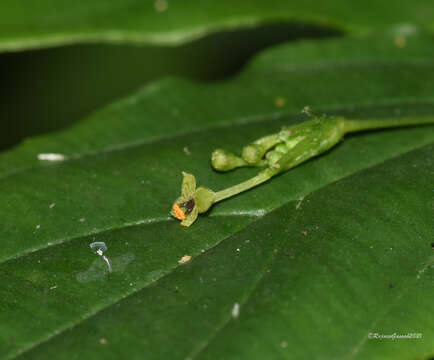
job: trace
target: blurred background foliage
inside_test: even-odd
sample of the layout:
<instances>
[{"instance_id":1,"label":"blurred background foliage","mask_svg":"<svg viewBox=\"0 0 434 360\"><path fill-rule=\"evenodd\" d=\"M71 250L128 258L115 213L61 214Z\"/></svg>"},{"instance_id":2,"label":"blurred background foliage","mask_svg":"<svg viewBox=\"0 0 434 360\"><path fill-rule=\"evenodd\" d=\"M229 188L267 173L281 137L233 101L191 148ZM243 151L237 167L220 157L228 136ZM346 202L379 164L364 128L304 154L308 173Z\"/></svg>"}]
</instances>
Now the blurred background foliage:
<instances>
[{"instance_id":1,"label":"blurred background foliage","mask_svg":"<svg viewBox=\"0 0 434 360\"><path fill-rule=\"evenodd\" d=\"M245 28L234 31L219 32L179 46L114 45L106 44L79 44L31 51L6 53L0 54L0 76L1 80L0 95L0 118L2 118L0 136L0 151L17 144L23 138L61 129L97 109L131 93L147 83L165 76L182 76L197 81L221 81L237 73L256 52L275 44L305 38L319 38L341 35L339 30L320 26L284 22Z\"/></svg>"},{"instance_id":2,"label":"blurred background foliage","mask_svg":"<svg viewBox=\"0 0 434 360\"><path fill-rule=\"evenodd\" d=\"M0 4L0 119L0 151L9 148L24 138L63 128L101 107L133 92L150 81L167 76L184 76L196 81L220 81L237 73L255 53L269 46L303 38L316 38L344 35L360 35L401 25L432 27L434 12L431 0L419 0L412 2L386 0L382 1L368 0L363 2L302 0L239 1L235 2L211 0L205 1L187 0L180 2L161 0L96 0L86 3L72 3L62 0L29 0L22 2L3 0Z\"/></svg>"}]
</instances>

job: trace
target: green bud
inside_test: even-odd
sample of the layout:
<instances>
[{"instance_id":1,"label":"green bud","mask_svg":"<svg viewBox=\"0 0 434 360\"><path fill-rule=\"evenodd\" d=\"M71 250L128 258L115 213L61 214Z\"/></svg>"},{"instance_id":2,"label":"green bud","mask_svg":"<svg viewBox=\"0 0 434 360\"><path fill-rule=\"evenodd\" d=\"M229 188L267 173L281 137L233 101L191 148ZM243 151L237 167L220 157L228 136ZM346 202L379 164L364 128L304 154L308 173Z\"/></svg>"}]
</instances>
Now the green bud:
<instances>
[{"instance_id":1,"label":"green bud","mask_svg":"<svg viewBox=\"0 0 434 360\"><path fill-rule=\"evenodd\" d=\"M212 153L211 158L211 163L213 168L218 171L229 171L238 167L247 165L245 161L239 157L231 153L221 149L217 149Z\"/></svg>"},{"instance_id":2,"label":"green bud","mask_svg":"<svg viewBox=\"0 0 434 360\"><path fill-rule=\"evenodd\" d=\"M286 144L280 144L276 146L274 150L274 151L284 154L282 153L286 153L288 150L288 146L287 148Z\"/></svg>"},{"instance_id":3,"label":"green bud","mask_svg":"<svg viewBox=\"0 0 434 360\"><path fill-rule=\"evenodd\" d=\"M274 150L267 153L267 155L268 164L271 165L272 165L278 162L282 156L282 155L286 153L286 150L285 152L281 152Z\"/></svg>"},{"instance_id":4,"label":"green bud","mask_svg":"<svg viewBox=\"0 0 434 360\"><path fill-rule=\"evenodd\" d=\"M242 157L247 163L251 165L255 165L261 162L262 158L264 155L264 151L263 146L256 144L253 143L248 145L243 148L242 153Z\"/></svg>"}]
</instances>

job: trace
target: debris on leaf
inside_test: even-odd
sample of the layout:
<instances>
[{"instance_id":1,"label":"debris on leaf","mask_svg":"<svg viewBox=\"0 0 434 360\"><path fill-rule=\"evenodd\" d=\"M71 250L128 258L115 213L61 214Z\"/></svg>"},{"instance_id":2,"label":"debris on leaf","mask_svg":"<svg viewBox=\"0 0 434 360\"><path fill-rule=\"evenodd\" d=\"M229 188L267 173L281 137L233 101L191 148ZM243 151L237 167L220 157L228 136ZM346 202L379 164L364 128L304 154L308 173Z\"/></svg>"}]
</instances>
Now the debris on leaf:
<instances>
[{"instance_id":1,"label":"debris on leaf","mask_svg":"<svg viewBox=\"0 0 434 360\"><path fill-rule=\"evenodd\" d=\"M187 263L191 260L191 256L187 255L185 255L179 260L178 261L179 264L183 264Z\"/></svg>"},{"instance_id":2,"label":"debris on leaf","mask_svg":"<svg viewBox=\"0 0 434 360\"><path fill-rule=\"evenodd\" d=\"M104 255L104 251L107 251L107 247L105 243L103 242L94 242L90 244L91 249L96 249L96 254L102 257L103 259L106 263L108 267L108 271L111 273L112 271L112 267L109 259Z\"/></svg>"},{"instance_id":3,"label":"debris on leaf","mask_svg":"<svg viewBox=\"0 0 434 360\"><path fill-rule=\"evenodd\" d=\"M42 153L37 155L38 160L45 161L61 161L65 160L65 156L63 154L47 153Z\"/></svg>"},{"instance_id":4,"label":"debris on leaf","mask_svg":"<svg viewBox=\"0 0 434 360\"><path fill-rule=\"evenodd\" d=\"M239 317L240 310L240 306L239 303L235 303L232 309L232 317L235 319Z\"/></svg>"}]
</instances>

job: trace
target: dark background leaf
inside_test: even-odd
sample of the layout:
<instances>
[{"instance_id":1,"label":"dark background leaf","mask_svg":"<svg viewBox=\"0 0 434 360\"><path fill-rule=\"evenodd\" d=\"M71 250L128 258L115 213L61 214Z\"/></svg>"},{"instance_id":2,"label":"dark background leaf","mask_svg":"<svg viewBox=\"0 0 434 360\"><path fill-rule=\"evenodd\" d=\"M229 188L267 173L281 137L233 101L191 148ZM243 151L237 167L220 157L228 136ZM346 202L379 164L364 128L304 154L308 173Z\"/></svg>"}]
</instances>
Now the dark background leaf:
<instances>
[{"instance_id":1,"label":"dark background leaf","mask_svg":"<svg viewBox=\"0 0 434 360\"><path fill-rule=\"evenodd\" d=\"M305 38L320 38L341 34L332 28L300 24L282 23L213 34L193 42L178 46L122 45L92 44L77 45L15 53L8 53L0 56L0 76L5 87L0 87L0 118L6 120L1 124L0 141L0 149L6 149L18 143L21 139L66 127L100 107L136 91L145 84L161 77L178 75L198 81L213 81L223 79L238 72L254 53L273 44Z\"/></svg>"}]
</instances>

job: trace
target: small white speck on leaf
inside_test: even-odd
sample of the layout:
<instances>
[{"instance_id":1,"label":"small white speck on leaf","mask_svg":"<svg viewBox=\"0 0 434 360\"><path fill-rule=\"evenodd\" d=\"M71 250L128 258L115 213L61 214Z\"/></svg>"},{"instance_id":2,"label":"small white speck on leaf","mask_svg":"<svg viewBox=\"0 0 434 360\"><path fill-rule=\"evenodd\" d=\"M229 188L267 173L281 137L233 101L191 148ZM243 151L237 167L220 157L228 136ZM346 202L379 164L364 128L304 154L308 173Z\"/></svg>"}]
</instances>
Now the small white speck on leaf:
<instances>
[{"instance_id":1,"label":"small white speck on leaf","mask_svg":"<svg viewBox=\"0 0 434 360\"><path fill-rule=\"evenodd\" d=\"M50 286L50 290L51 290L55 289L59 286L55 285L51 287Z\"/></svg>"},{"instance_id":2,"label":"small white speck on leaf","mask_svg":"<svg viewBox=\"0 0 434 360\"><path fill-rule=\"evenodd\" d=\"M240 306L239 303L235 303L232 309L232 317L235 319L239 317L240 310Z\"/></svg>"},{"instance_id":3,"label":"small white speck on leaf","mask_svg":"<svg viewBox=\"0 0 434 360\"><path fill-rule=\"evenodd\" d=\"M312 116L311 110L310 106L306 106L302 109L301 113L309 116Z\"/></svg>"},{"instance_id":4,"label":"small white speck on leaf","mask_svg":"<svg viewBox=\"0 0 434 360\"><path fill-rule=\"evenodd\" d=\"M188 156L192 155L191 154L191 153L186 145L183 149L184 153Z\"/></svg>"},{"instance_id":5,"label":"small white speck on leaf","mask_svg":"<svg viewBox=\"0 0 434 360\"><path fill-rule=\"evenodd\" d=\"M43 161L63 161L65 160L65 156L63 154L49 153L41 153L37 155L38 160Z\"/></svg>"},{"instance_id":6,"label":"small white speck on leaf","mask_svg":"<svg viewBox=\"0 0 434 360\"><path fill-rule=\"evenodd\" d=\"M112 270L112 267L109 259L104 255L104 251L107 251L108 248L104 242L92 242L90 245L91 249L96 249L96 254L102 257L102 259L106 262L108 269L108 270L111 274Z\"/></svg>"},{"instance_id":7,"label":"small white speck on leaf","mask_svg":"<svg viewBox=\"0 0 434 360\"><path fill-rule=\"evenodd\" d=\"M85 220L85 218L80 218L79 220L80 222L84 222Z\"/></svg>"},{"instance_id":8,"label":"small white speck on leaf","mask_svg":"<svg viewBox=\"0 0 434 360\"><path fill-rule=\"evenodd\" d=\"M50 209L54 208L56 204L54 203L50 204L49 207Z\"/></svg>"},{"instance_id":9,"label":"small white speck on leaf","mask_svg":"<svg viewBox=\"0 0 434 360\"><path fill-rule=\"evenodd\" d=\"M187 263L191 260L191 256L187 255L185 255L180 259L178 261L179 264L183 264Z\"/></svg>"},{"instance_id":10,"label":"small white speck on leaf","mask_svg":"<svg viewBox=\"0 0 434 360\"><path fill-rule=\"evenodd\" d=\"M36 224L36 229L40 229L40 224L38 224L37 226Z\"/></svg>"},{"instance_id":11,"label":"small white speck on leaf","mask_svg":"<svg viewBox=\"0 0 434 360\"><path fill-rule=\"evenodd\" d=\"M300 197L299 199L298 197L298 202L296 206L296 210L298 210L300 207L304 199L304 197Z\"/></svg>"},{"instance_id":12,"label":"small white speck on leaf","mask_svg":"<svg viewBox=\"0 0 434 360\"><path fill-rule=\"evenodd\" d=\"M102 337L99 341L100 344L102 345L106 345L107 343L107 339L103 338Z\"/></svg>"}]
</instances>

